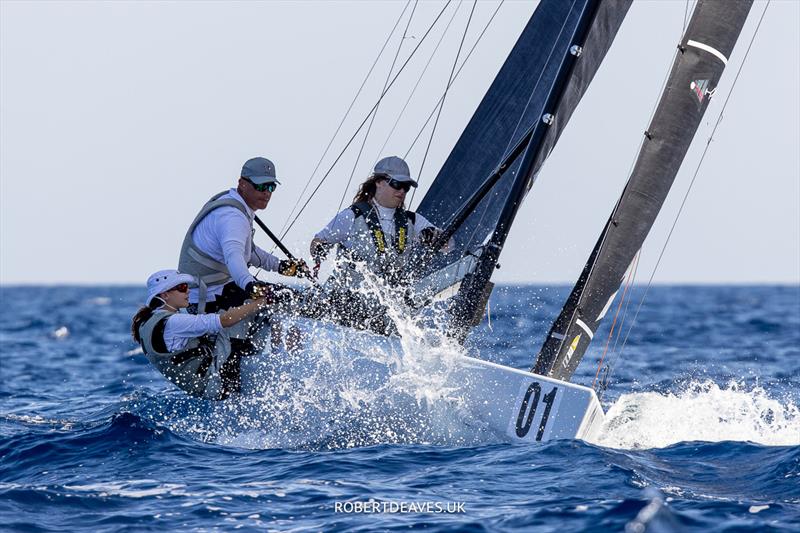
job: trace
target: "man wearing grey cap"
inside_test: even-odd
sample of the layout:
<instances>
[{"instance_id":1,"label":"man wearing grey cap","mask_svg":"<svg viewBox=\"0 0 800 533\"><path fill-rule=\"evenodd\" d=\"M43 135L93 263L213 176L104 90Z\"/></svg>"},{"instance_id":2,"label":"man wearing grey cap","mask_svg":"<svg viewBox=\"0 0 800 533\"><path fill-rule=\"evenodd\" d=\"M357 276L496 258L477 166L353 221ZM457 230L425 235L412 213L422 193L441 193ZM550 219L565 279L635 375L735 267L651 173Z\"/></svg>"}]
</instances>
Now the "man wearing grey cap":
<instances>
[{"instance_id":1,"label":"man wearing grey cap","mask_svg":"<svg viewBox=\"0 0 800 533\"><path fill-rule=\"evenodd\" d=\"M421 215L405 209L405 197L411 187L417 187L417 182L412 178L407 163L398 156L390 156L377 162L370 177L361 184L351 206L337 214L324 228L317 233L311 243L311 254L315 261L315 271L319 270L320 263L335 244L340 246L340 257L344 258L333 277L333 292L338 292L340 313L345 312L351 317L339 317L340 321L352 326L381 330L383 326L356 323L371 315L384 315L378 307L372 310L362 309L364 301L352 293L362 279L353 266L353 262L362 262L390 286L403 285L407 273L401 257L414 243L430 244L440 231Z\"/></svg>"},{"instance_id":2,"label":"man wearing grey cap","mask_svg":"<svg viewBox=\"0 0 800 533\"><path fill-rule=\"evenodd\" d=\"M277 178L274 164L266 158L257 157L246 161L241 171L237 187L217 194L204 205L188 229L181 249L178 268L181 272L193 275L198 281L198 287L191 290L189 295L190 309L196 312L214 312L241 305L250 296L254 288L265 284L257 280L249 271L250 266L291 276L295 275L304 265L288 260L282 261L253 243L253 224L256 211L266 208L279 182Z\"/></svg>"}]
</instances>

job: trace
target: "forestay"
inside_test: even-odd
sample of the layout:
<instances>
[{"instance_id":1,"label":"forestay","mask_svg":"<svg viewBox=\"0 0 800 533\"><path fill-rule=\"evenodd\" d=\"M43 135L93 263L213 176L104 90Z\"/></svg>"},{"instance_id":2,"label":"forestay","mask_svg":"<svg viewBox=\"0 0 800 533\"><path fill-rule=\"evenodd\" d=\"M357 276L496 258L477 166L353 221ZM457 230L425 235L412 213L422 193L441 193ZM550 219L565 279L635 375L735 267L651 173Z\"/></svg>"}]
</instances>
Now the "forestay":
<instances>
[{"instance_id":1,"label":"forestay","mask_svg":"<svg viewBox=\"0 0 800 533\"><path fill-rule=\"evenodd\" d=\"M537 358L532 372L567 381L575 371L600 324L607 313L629 266L642 245L661 208L712 97L752 5L752 1L700 0L684 35L664 91L649 127L632 173L624 190L564 307L552 327Z\"/></svg>"}]
</instances>

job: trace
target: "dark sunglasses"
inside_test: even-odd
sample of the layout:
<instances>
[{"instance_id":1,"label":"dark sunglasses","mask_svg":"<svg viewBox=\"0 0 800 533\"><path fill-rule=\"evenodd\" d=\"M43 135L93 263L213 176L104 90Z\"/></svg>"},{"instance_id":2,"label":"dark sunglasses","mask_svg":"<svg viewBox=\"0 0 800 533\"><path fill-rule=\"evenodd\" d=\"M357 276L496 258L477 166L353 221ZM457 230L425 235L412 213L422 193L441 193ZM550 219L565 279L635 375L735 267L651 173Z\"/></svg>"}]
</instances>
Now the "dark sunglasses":
<instances>
[{"instance_id":1,"label":"dark sunglasses","mask_svg":"<svg viewBox=\"0 0 800 533\"><path fill-rule=\"evenodd\" d=\"M401 182L394 179L388 179L388 185L392 188L396 190L403 190L404 192L408 192L412 185L408 182Z\"/></svg>"},{"instance_id":2,"label":"dark sunglasses","mask_svg":"<svg viewBox=\"0 0 800 533\"><path fill-rule=\"evenodd\" d=\"M188 292L189 288L189 287L188 283L181 283L169 290L175 290L182 293Z\"/></svg>"},{"instance_id":3,"label":"dark sunglasses","mask_svg":"<svg viewBox=\"0 0 800 533\"><path fill-rule=\"evenodd\" d=\"M275 191L277 185L274 183L256 184L249 180L245 180L249 182L255 190L260 192L264 192L266 191L271 193Z\"/></svg>"}]
</instances>

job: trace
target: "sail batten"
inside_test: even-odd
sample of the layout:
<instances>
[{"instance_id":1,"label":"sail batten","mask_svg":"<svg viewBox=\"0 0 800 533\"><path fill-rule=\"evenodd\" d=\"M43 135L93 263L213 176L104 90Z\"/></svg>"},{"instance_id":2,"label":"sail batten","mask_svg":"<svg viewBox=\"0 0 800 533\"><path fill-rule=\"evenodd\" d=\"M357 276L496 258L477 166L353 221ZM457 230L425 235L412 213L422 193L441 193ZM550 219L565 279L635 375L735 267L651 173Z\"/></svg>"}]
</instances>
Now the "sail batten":
<instances>
[{"instance_id":1,"label":"sail batten","mask_svg":"<svg viewBox=\"0 0 800 533\"><path fill-rule=\"evenodd\" d=\"M647 131L631 175L582 272L559 315L554 322L536 359L532 371L567 381L576 370L591 341L587 331L596 332L609 306L620 286L625 272L641 247L663 204L708 106L752 5L752 0L700 0L684 35L665 88Z\"/></svg>"}]
</instances>

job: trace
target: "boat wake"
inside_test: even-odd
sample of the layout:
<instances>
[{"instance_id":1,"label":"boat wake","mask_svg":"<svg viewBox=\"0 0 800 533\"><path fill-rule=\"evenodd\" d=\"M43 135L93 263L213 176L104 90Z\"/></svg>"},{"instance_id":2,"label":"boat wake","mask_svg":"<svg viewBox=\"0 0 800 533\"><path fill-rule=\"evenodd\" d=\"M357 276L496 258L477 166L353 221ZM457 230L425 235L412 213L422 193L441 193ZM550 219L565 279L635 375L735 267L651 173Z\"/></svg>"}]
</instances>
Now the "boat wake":
<instances>
[{"instance_id":1,"label":"boat wake","mask_svg":"<svg viewBox=\"0 0 800 533\"><path fill-rule=\"evenodd\" d=\"M730 441L750 442L770 446L800 446L800 408L790 399L776 399L760 386L747 388L741 383L731 382L722 387L712 381L690 382L678 393L642 392L622 395L609 409L604 427L593 443L606 447L624 449L663 448L680 442L701 441L711 442Z\"/></svg>"}]
</instances>

